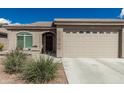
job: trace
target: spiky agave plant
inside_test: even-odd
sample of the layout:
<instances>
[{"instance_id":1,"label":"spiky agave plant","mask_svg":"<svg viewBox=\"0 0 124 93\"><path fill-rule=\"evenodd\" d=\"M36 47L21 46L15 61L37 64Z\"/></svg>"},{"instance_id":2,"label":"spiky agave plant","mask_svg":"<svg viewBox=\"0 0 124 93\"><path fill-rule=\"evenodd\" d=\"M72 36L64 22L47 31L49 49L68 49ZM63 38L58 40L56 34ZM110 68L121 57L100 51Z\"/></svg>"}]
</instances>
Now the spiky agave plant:
<instances>
[{"instance_id":1,"label":"spiky agave plant","mask_svg":"<svg viewBox=\"0 0 124 93\"><path fill-rule=\"evenodd\" d=\"M56 62L54 62L54 58L50 57L46 57L42 56L42 58L40 55L40 58L35 60L34 60L26 65L25 66L23 73L23 78L27 81L25 82L32 83L44 83L49 81L55 78L58 67L58 63Z\"/></svg>"},{"instance_id":2,"label":"spiky agave plant","mask_svg":"<svg viewBox=\"0 0 124 93\"><path fill-rule=\"evenodd\" d=\"M17 50L12 51L10 54L7 55L7 56L4 63L5 68L5 72L12 74L13 73L17 73L22 71L23 64L26 59L26 54L23 53Z\"/></svg>"}]
</instances>

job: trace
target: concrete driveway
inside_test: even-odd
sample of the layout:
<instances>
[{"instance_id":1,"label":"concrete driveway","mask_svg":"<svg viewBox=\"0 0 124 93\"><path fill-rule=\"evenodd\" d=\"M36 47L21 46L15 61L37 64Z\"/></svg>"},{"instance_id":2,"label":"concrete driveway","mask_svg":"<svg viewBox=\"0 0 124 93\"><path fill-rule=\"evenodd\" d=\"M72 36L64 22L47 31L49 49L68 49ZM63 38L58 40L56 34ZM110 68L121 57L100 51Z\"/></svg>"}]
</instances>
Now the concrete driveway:
<instances>
[{"instance_id":1,"label":"concrete driveway","mask_svg":"<svg viewBox=\"0 0 124 93\"><path fill-rule=\"evenodd\" d=\"M64 68L65 68L65 72L67 76L67 78L69 82L69 83L74 84L122 84L120 83L124 84L124 59L114 58L63 58L62 60Z\"/></svg>"}]
</instances>

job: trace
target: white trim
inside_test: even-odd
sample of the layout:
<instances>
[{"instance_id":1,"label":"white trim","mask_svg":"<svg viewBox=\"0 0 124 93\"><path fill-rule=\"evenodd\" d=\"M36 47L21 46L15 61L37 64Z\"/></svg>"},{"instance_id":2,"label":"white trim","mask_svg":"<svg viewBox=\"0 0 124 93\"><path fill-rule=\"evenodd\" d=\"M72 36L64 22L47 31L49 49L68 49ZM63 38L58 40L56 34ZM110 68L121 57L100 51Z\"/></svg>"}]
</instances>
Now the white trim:
<instances>
[{"instance_id":1,"label":"white trim","mask_svg":"<svg viewBox=\"0 0 124 93\"><path fill-rule=\"evenodd\" d=\"M31 35L16 35L19 36L33 36Z\"/></svg>"},{"instance_id":2,"label":"white trim","mask_svg":"<svg viewBox=\"0 0 124 93\"><path fill-rule=\"evenodd\" d=\"M26 36L24 34L23 38L24 37L23 41L24 39L24 48L26 48L25 41L26 43Z\"/></svg>"}]
</instances>

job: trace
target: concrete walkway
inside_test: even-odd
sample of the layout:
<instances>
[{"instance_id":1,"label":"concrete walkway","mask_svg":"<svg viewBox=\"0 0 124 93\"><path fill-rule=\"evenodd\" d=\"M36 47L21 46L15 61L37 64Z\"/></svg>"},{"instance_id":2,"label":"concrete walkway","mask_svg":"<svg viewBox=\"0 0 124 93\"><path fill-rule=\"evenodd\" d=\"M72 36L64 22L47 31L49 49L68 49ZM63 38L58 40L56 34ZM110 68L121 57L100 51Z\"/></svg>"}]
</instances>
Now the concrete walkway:
<instances>
[{"instance_id":1,"label":"concrete walkway","mask_svg":"<svg viewBox=\"0 0 124 93\"><path fill-rule=\"evenodd\" d=\"M67 77L70 84L122 84L120 83L124 84L124 59L114 58L64 58L62 59L63 63L63 67L64 66Z\"/></svg>"}]
</instances>

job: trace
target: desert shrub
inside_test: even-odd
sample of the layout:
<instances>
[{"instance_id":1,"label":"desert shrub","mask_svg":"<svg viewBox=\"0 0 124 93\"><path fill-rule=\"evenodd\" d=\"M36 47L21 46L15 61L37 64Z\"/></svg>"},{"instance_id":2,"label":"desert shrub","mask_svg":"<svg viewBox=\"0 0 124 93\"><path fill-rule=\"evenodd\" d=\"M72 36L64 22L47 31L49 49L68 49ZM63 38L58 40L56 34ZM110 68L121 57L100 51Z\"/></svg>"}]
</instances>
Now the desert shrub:
<instances>
[{"instance_id":1,"label":"desert shrub","mask_svg":"<svg viewBox=\"0 0 124 93\"><path fill-rule=\"evenodd\" d=\"M4 44L0 43L0 51L2 51L4 47Z\"/></svg>"},{"instance_id":2,"label":"desert shrub","mask_svg":"<svg viewBox=\"0 0 124 93\"><path fill-rule=\"evenodd\" d=\"M56 62L54 62L54 58L50 57L41 57L40 55L40 58L35 60L34 60L26 65L25 65L23 73L23 78L27 81L25 82L32 83L44 83L49 81L55 78L57 69L58 69L58 63Z\"/></svg>"},{"instance_id":3,"label":"desert shrub","mask_svg":"<svg viewBox=\"0 0 124 93\"><path fill-rule=\"evenodd\" d=\"M22 71L23 64L26 59L26 54L23 53L17 50L12 51L10 54L8 54L6 59L5 60L4 64L5 68L5 72L8 73L12 74L13 73L17 73Z\"/></svg>"}]
</instances>

